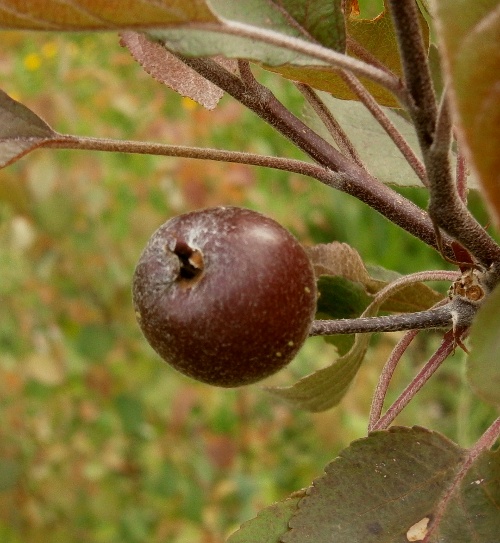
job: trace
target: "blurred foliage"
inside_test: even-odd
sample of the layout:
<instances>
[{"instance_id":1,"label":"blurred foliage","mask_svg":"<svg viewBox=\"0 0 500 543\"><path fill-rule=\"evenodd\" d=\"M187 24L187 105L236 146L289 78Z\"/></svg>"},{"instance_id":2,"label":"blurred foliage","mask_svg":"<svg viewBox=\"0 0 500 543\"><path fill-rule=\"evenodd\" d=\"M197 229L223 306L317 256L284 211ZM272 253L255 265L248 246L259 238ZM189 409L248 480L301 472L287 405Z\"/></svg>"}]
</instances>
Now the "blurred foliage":
<instances>
[{"instance_id":1,"label":"blurred foliage","mask_svg":"<svg viewBox=\"0 0 500 543\"><path fill-rule=\"evenodd\" d=\"M154 157L67 151L39 150L0 173L0 542L137 543L221 543L234 528L270 503L309 483L339 450L366 433L366 418L376 378L398 335L379 337L348 397L337 410L314 415L297 412L265 395L257 386L233 391L211 388L183 378L158 360L141 336L131 307L130 282L135 262L151 232L171 215L199 207L224 203L249 206L275 217L305 242L348 241L369 261L404 272L443 266L438 256L357 202L300 176L237 165ZM287 156L300 156L293 147L228 98L210 113L154 82L135 64L114 35L58 35L3 32L0 54L0 86L13 97L27 104L58 131L97 136L227 148ZM463 383L461 353L457 353L399 419L399 423L428 425L467 445L480 433L490 412L470 396ZM335 352L317 337L309 340L293 364L265 384L290 384L297 378L328 363ZM395 377L393 399L436 344L438 337L428 334L419 339ZM300 112L301 100L289 83L272 81L273 90ZM405 191L424 205L425 194Z\"/></svg>"}]
</instances>

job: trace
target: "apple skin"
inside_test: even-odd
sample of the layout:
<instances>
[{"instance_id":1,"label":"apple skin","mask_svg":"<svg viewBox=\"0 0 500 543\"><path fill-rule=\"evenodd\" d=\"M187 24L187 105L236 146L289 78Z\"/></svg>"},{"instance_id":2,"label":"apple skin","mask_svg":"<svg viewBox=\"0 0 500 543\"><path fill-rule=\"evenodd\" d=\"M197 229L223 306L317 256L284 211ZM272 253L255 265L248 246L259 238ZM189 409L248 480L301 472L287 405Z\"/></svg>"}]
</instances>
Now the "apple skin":
<instances>
[{"instance_id":1,"label":"apple skin","mask_svg":"<svg viewBox=\"0 0 500 543\"><path fill-rule=\"evenodd\" d=\"M152 235L138 262L133 279L133 298L138 322L145 337L156 352L178 371L199 381L221 387L236 387L257 382L275 373L290 362L306 339L315 314L317 296L316 281L311 263L303 248L291 234L275 221L257 212L237 207L215 207L187 213L170 219Z\"/></svg>"}]
</instances>

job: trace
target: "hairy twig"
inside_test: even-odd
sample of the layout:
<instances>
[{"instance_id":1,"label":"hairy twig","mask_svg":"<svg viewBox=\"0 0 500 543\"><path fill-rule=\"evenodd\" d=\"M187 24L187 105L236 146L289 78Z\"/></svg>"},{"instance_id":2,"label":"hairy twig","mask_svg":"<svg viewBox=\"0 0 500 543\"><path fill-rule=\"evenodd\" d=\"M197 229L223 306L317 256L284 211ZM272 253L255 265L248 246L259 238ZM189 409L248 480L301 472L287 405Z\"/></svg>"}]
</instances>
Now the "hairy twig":
<instances>
[{"instance_id":1,"label":"hairy twig","mask_svg":"<svg viewBox=\"0 0 500 543\"><path fill-rule=\"evenodd\" d=\"M456 182L457 190L459 197L465 205L467 204L468 192L467 180L468 170L467 160L460 144L458 144L457 158L456 169Z\"/></svg>"},{"instance_id":2,"label":"hairy twig","mask_svg":"<svg viewBox=\"0 0 500 543\"><path fill-rule=\"evenodd\" d=\"M69 135L62 135L58 138L49 140L41 145L43 147L65 149L87 150L113 152L131 153L218 161L238 163L287 171L304 175L317 179L330 186L335 183L335 173L320 165L294 159L219 149L172 145L158 143L108 139Z\"/></svg>"},{"instance_id":3,"label":"hairy twig","mask_svg":"<svg viewBox=\"0 0 500 543\"><path fill-rule=\"evenodd\" d=\"M343 154L350 157L359 167L364 167L357 151L342 127L337 121L325 104L314 90L308 85L301 83L296 83L296 86L303 95L314 110L324 125Z\"/></svg>"},{"instance_id":4,"label":"hairy twig","mask_svg":"<svg viewBox=\"0 0 500 543\"><path fill-rule=\"evenodd\" d=\"M360 318L350 319L322 320L315 320L312 324L309 335L327 335L394 331L442 327L452 324L452 313L454 309L450 303L424 311L419 312L377 317L369 317L365 316L372 307L379 307L383 302L402 289L409 285L425 281L438 280L453 281L460 275L456 272L439 270L419 272L401 277L388 284L377 293L371 303Z\"/></svg>"},{"instance_id":5,"label":"hairy twig","mask_svg":"<svg viewBox=\"0 0 500 543\"><path fill-rule=\"evenodd\" d=\"M447 357L453 352L456 346L455 334L459 334L458 338L465 335L463 328L460 332L452 330L446 333L440 346L429 360L418 373L397 399L380 419L373 424L372 430L377 430L386 429L394 420L397 416L415 396Z\"/></svg>"},{"instance_id":6,"label":"hairy twig","mask_svg":"<svg viewBox=\"0 0 500 543\"><path fill-rule=\"evenodd\" d=\"M380 375L379 380L373 398L371 406L369 418L368 431L372 431L380 417L382 412L384 402L391 379L398 364L401 358L410 344L419 332L419 330L410 330L405 333L403 337L399 340L385 364Z\"/></svg>"},{"instance_id":7,"label":"hairy twig","mask_svg":"<svg viewBox=\"0 0 500 543\"><path fill-rule=\"evenodd\" d=\"M396 31L406 86L411 96L409 111L417 132L426 167L430 190L429 213L436 227L441 228L465 247L486 267L500 263L500 248L484 230L469 212L457 193L457 188L452 176L449 144L451 140L449 136L451 121L446 96L438 110L425 48L419 23L418 8L414 0L388 0Z\"/></svg>"},{"instance_id":8,"label":"hairy twig","mask_svg":"<svg viewBox=\"0 0 500 543\"><path fill-rule=\"evenodd\" d=\"M433 224L426 213L411 202L380 182L358 166L313 131L279 102L269 89L254 80L250 86L240 78L229 72L216 63L208 59L182 57L183 61L189 66L232 96L280 132L307 154L320 164L337 173L335 181L331 186L356 197L416 237L433 247L438 248ZM445 237L443 241L444 250L449 257L454 256L449 245L451 241Z\"/></svg>"},{"instance_id":9,"label":"hairy twig","mask_svg":"<svg viewBox=\"0 0 500 543\"><path fill-rule=\"evenodd\" d=\"M422 150L427 149L433 142L437 113L437 106L431 76L427 59L427 55L420 26L420 20L416 0L389 0L389 5L397 35L399 49L403 70L405 83L411 97L409 104L409 112L414 122Z\"/></svg>"},{"instance_id":10,"label":"hairy twig","mask_svg":"<svg viewBox=\"0 0 500 543\"><path fill-rule=\"evenodd\" d=\"M416 174L426 187L428 184L425 167L408 143L373 97L365 88L356 76L344 70L340 70L339 74L353 92L366 107L396 145Z\"/></svg>"},{"instance_id":11,"label":"hairy twig","mask_svg":"<svg viewBox=\"0 0 500 543\"><path fill-rule=\"evenodd\" d=\"M435 140L425 153L427 170L430 186L430 192L429 213L436 226L442 229L457 240L477 258L484 266L488 267L494 263L500 263L500 247L469 212L457 190L457 186L453 179L450 159L451 133L451 117L445 93L440 105L435 134Z\"/></svg>"},{"instance_id":12,"label":"hairy twig","mask_svg":"<svg viewBox=\"0 0 500 543\"><path fill-rule=\"evenodd\" d=\"M312 325L309 334L310 336L378 332L387 332L407 330L442 328L452 325L453 319L450 304L423 311L375 317L363 317L351 319L321 320L315 320Z\"/></svg>"}]
</instances>

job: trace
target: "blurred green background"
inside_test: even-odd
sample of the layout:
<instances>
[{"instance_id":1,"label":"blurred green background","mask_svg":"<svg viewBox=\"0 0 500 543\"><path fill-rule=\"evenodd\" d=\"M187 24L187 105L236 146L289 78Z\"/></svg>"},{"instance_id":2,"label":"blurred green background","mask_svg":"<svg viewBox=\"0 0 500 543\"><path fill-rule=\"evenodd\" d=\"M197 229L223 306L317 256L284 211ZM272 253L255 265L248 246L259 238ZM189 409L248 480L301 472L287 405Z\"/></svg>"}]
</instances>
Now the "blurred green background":
<instances>
[{"instance_id":1,"label":"blurred green background","mask_svg":"<svg viewBox=\"0 0 500 543\"><path fill-rule=\"evenodd\" d=\"M305 414L275 400L256 386L230 391L201 385L177 374L155 355L140 334L131 304L130 283L135 263L150 234L170 216L195 208L220 204L243 205L270 214L305 243L348 241L370 262L404 273L442 267L441 258L354 200L300 176L238 165L155 157L73 151L38 150L0 172L0 537L1 543L142 543L222 543L229 533L263 507L310 483L343 446L366 434L367 414L378 374L399 334L378 336L355 383L340 407L323 414ZM66 35L2 32L0 52L0 88L30 107L58 131L75 134L225 148L301 158L292 146L227 96L211 113L150 79L119 45L116 35ZM488 421L489 410L470 395L463 381L463 356L457 351L397 422L429 426L468 446ZM308 340L295 362L265 384L291 384L299 377L328 364L334 357L333 349L318 338ZM394 398L439 341L438 335L422 335L396 374L390 397ZM291 84L261 74L283 101L300 113L301 99ZM425 193L413 190L404 193L425 206Z\"/></svg>"}]
</instances>

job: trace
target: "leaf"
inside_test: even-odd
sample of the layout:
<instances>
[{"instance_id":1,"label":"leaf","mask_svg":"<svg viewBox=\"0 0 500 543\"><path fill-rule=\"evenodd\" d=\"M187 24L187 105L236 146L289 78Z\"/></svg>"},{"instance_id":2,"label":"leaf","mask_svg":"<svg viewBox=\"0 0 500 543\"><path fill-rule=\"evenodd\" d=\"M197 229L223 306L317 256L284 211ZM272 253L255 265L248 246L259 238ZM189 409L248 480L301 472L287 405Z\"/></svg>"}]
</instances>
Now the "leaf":
<instances>
[{"instance_id":1,"label":"leaf","mask_svg":"<svg viewBox=\"0 0 500 543\"><path fill-rule=\"evenodd\" d=\"M121 35L120 44L128 48L135 60L141 64L145 71L158 81L166 85L178 93L195 101L209 110L214 109L223 95L223 91L196 72L157 42L153 42L144 35L133 31L123 31ZM223 64L234 73L237 68L236 61L220 58L219 62Z\"/></svg>"},{"instance_id":2,"label":"leaf","mask_svg":"<svg viewBox=\"0 0 500 543\"><path fill-rule=\"evenodd\" d=\"M324 411L338 404L347 392L365 356L371 337L371 333L356 334L354 344L348 352L334 361L331 365L305 376L293 385L288 387L265 387L267 391L273 395L291 403L298 408L314 412ZM377 297L365 310L361 316L366 317L375 316L383 305L397 293L408 289L409 285L396 285Z\"/></svg>"},{"instance_id":3,"label":"leaf","mask_svg":"<svg viewBox=\"0 0 500 543\"><path fill-rule=\"evenodd\" d=\"M319 295L316 314L316 319L328 319L351 318L358 317L369 304L371 300L363 287L360 283L349 280L339 276L325 276L320 277L317 283ZM325 337L325 341L336 346L337 351L340 355L344 355L352 348L355 338L355 334L339 334Z\"/></svg>"},{"instance_id":4,"label":"leaf","mask_svg":"<svg viewBox=\"0 0 500 543\"><path fill-rule=\"evenodd\" d=\"M470 338L472 348L467 363L467 377L471 386L480 397L486 401L500 407L500 361L499 357L500 347L500 336L498 332L500 325L500 288L496 288L487 299L478 312L471 329Z\"/></svg>"},{"instance_id":5,"label":"leaf","mask_svg":"<svg viewBox=\"0 0 500 543\"><path fill-rule=\"evenodd\" d=\"M387 431L374 432L367 437L354 442L326 467L324 475L315 481L299 504L298 510L290 522L291 530L280 538L283 543L302 543L309 540L318 543L398 543L413 540L409 536L425 532L431 527L439 507L444 507L444 516L430 538L430 543L444 542L463 543L495 543L500 532L499 497L500 452L484 452L461 481L457 482L456 476L468 458L467 452L440 434L421 428L392 427Z\"/></svg>"},{"instance_id":6,"label":"leaf","mask_svg":"<svg viewBox=\"0 0 500 543\"><path fill-rule=\"evenodd\" d=\"M489 205L497 224L500 225L500 193L499 189L500 155L500 110L498 106L500 98L500 7L497 0L484 0L480 2L469 2L453 0L436 0L434 4L436 22L444 72L451 87L452 102L454 106L461 141L465 144L471 165L475 171L488 198Z\"/></svg>"},{"instance_id":7,"label":"leaf","mask_svg":"<svg viewBox=\"0 0 500 543\"><path fill-rule=\"evenodd\" d=\"M260 511L257 517L244 523L239 530L234 533L228 538L227 543L280 543L280 537L288 530L288 522L297 509L298 502L302 498L297 496L276 503Z\"/></svg>"},{"instance_id":8,"label":"leaf","mask_svg":"<svg viewBox=\"0 0 500 543\"><path fill-rule=\"evenodd\" d=\"M363 163L370 173L386 184L394 184L400 186L416 186L423 187L421 181L392 140L362 103L334 98L325 93L317 93L346 133L356 149ZM408 122L395 112L387 108L383 108L386 114L419 158L422 158L418 141L413 125ZM306 123L324 138L335 146L335 142L311 106L306 104L304 113Z\"/></svg>"},{"instance_id":9,"label":"leaf","mask_svg":"<svg viewBox=\"0 0 500 543\"><path fill-rule=\"evenodd\" d=\"M402 72L395 30L385 2L385 10L373 19L360 19L354 15L348 18L346 24L347 35L354 40L396 75L401 76ZM330 93L337 98L351 100L358 100L357 96L350 90L334 69L327 67L309 66L300 68L294 64L271 69L288 78L304 82L316 89ZM392 107L401 107L398 102L391 93L382 87L362 77L361 81L379 104ZM420 19L425 42L429 44L429 28L422 15ZM357 59L356 54L347 41L347 53Z\"/></svg>"},{"instance_id":10,"label":"leaf","mask_svg":"<svg viewBox=\"0 0 500 543\"><path fill-rule=\"evenodd\" d=\"M44 121L33 112L25 106L9 97L4 91L0 90L0 168L4 167L20 158L32 150L37 148L56 137L57 133L50 128Z\"/></svg>"},{"instance_id":11,"label":"leaf","mask_svg":"<svg viewBox=\"0 0 500 543\"><path fill-rule=\"evenodd\" d=\"M364 285L368 292L376 292L386 284L376 280L372 280L358 252L347 244L338 242L333 242L328 244L319 244L305 248L312 263L316 276L320 277L321 275L340 276L352 281L356 281Z\"/></svg>"},{"instance_id":12,"label":"leaf","mask_svg":"<svg viewBox=\"0 0 500 543\"><path fill-rule=\"evenodd\" d=\"M338 404L346 394L363 361L372 334L356 334L353 346L347 353L336 360L330 365L304 377L290 387L270 387L264 388L271 394L291 403L297 408L313 412L319 412L324 411ZM375 316L379 306L372 306L362 315L367 316Z\"/></svg>"},{"instance_id":13,"label":"leaf","mask_svg":"<svg viewBox=\"0 0 500 543\"><path fill-rule=\"evenodd\" d=\"M172 1L144 0L127 0L121 1L118 8L117 4L106 0L84 0L68 2L62 2L58 0L47 0L43 2L27 2L23 0L10 0L7 5L0 5L0 28L8 29L61 30L67 31L98 30L115 30L129 28L143 28L190 22L214 22L218 21L205 0L176 0Z\"/></svg>"},{"instance_id":14,"label":"leaf","mask_svg":"<svg viewBox=\"0 0 500 543\"><path fill-rule=\"evenodd\" d=\"M345 31L344 18L340 0L334 0L327 3L316 0L283 0L279 1L261 0L250 0L244 3L230 0L212 0L210 4L213 10L221 20L217 31L204 29L187 25L174 29L162 29L149 31L153 37L164 42L168 49L190 56L210 56L221 55L231 58L241 58L258 62L270 66L284 66L289 64L302 65L316 65L325 66L325 63L304 55L254 39L245 38L226 31L225 20L234 21L262 29L271 30L283 35L321 43L342 53L345 49ZM317 9L321 5L321 12L310 17L309 10L310 3Z\"/></svg>"},{"instance_id":15,"label":"leaf","mask_svg":"<svg viewBox=\"0 0 500 543\"><path fill-rule=\"evenodd\" d=\"M328 244L320 244L306 248L317 277L324 275L337 276L362 284L367 294L374 295L388 284L401 276L396 272L377 267L366 268L359 254L355 249L344 243L333 242ZM441 300L443 296L422 283L408 285L397 291L382 304L381 310L396 312L410 312L428 309ZM348 317L357 316L352 314L346 315L331 313L332 318ZM323 300L329 296L327 292L322 292ZM337 303L333 299L331 303Z\"/></svg>"}]
</instances>

